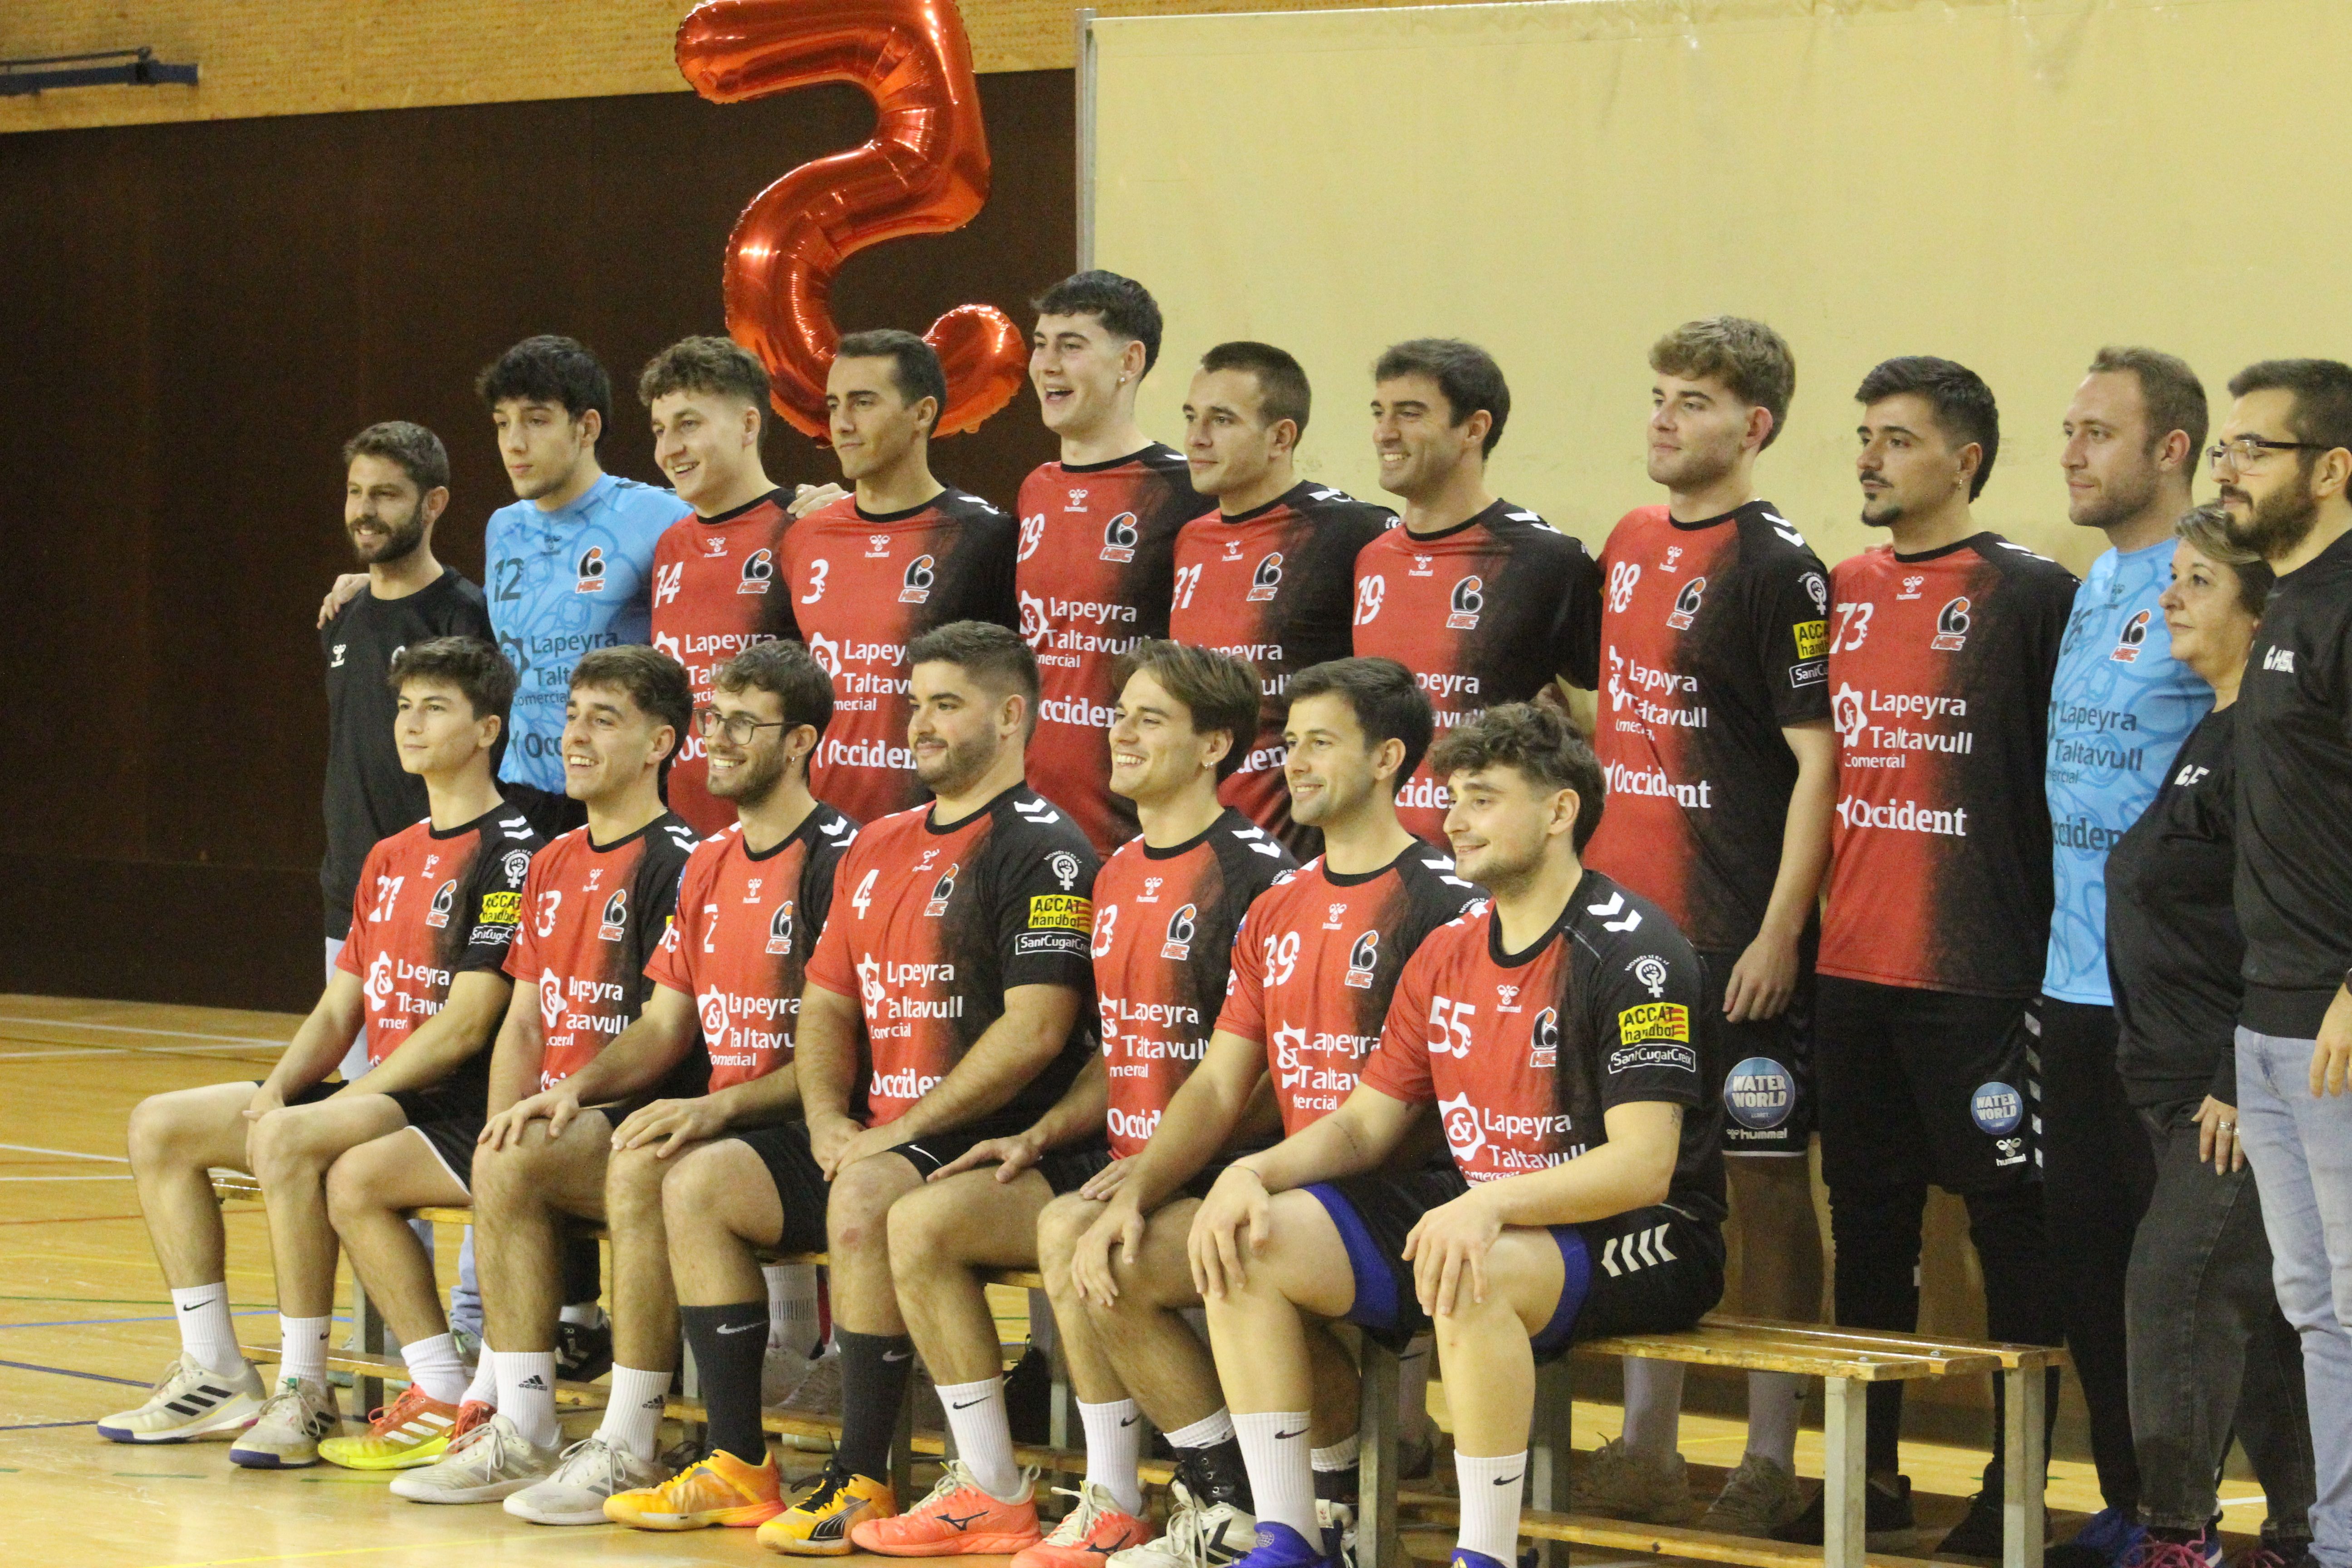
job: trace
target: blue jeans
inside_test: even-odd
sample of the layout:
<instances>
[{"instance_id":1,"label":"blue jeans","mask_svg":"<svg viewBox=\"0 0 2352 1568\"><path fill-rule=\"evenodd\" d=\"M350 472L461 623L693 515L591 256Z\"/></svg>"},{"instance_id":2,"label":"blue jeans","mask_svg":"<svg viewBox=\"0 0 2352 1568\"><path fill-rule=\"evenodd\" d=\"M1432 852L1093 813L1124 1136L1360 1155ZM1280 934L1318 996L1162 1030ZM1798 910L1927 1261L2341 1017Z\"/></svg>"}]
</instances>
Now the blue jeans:
<instances>
[{"instance_id":1,"label":"blue jeans","mask_svg":"<svg viewBox=\"0 0 2352 1568\"><path fill-rule=\"evenodd\" d=\"M2259 1188L2279 1308L2300 1337L2312 1431L2316 1500L2310 1512L2314 1554L2326 1568L2352 1568L2352 1095L2313 1097L2307 1077L2315 1041L2264 1036L2241 1026L2234 1035L2240 1098L2239 1134Z\"/></svg>"}]
</instances>

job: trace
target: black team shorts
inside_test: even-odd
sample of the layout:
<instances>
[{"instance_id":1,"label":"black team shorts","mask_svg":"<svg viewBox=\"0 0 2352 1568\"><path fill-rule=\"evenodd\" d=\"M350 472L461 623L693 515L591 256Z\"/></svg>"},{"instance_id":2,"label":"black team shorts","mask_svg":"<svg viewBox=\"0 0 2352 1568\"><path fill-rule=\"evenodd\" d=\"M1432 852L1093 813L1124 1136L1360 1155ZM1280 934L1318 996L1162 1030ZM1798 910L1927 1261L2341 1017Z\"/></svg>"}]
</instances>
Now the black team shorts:
<instances>
[{"instance_id":1,"label":"black team shorts","mask_svg":"<svg viewBox=\"0 0 2352 1568\"><path fill-rule=\"evenodd\" d=\"M1817 1125L1817 1093L1814 1080L1816 982L1812 968L1812 940L1801 944L1797 984L1789 1005L1777 1016L1730 1024L1722 1010L1727 985L1739 953L1701 953L1706 1013L1700 1027L1711 1032L1712 1048L1723 1068L1725 1118L1721 1148L1727 1155L1802 1157Z\"/></svg>"},{"instance_id":2,"label":"black team shorts","mask_svg":"<svg viewBox=\"0 0 2352 1568\"><path fill-rule=\"evenodd\" d=\"M730 1135L751 1148L766 1167L776 1188L784 1218L782 1234L774 1244L779 1250L794 1253L823 1252L829 1244L825 1218L830 1186L814 1157L806 1123L794 1121ZM947 1165L981 1142L1023 1130L1026 1121L1017 1126L989 1126L928 1135L888 1151L906 1160L923 1177ZM1110 1161L1108 1148L1100 1143L1049 1152L1036 1166L1055 1195L1075 1191Z\"/></svg>"},{"instance_id":3,"label":"black team shorts","mask_svg":"<svg viewBox=\"0 0 2352 1568\"><path fill-rule=\"evenodd\" d=\"M1823 1175L1830 1187L1857 1189L1932 1184L1956 1194L1992 1190L2040 1181L2041 1094L2031 1017L2037 999L1982 997L1824 976L1818 984L1817 1034Z\"/></svg>"}]
</instances>

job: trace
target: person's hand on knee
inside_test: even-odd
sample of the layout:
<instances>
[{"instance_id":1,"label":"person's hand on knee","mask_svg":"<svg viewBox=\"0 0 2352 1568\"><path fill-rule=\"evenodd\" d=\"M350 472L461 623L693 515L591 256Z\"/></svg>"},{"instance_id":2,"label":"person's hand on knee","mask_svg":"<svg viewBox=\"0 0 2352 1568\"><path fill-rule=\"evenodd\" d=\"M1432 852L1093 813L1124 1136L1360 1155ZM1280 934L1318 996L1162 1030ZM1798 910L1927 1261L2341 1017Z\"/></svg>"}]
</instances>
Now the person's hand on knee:
<instances>
[{"instance_id":1,"label":"person's hand on knee","mask_svg":"<svg viewBox=\"0 0 2352 1568\"><path fill-rule=\"evenodd\" d=\"M1423 1215L1409 1234L1401 1256L1414 1264L1416 1295L1423 1312L1433 1319L1453 1315L1458 1307L1484 1303L1486 1293L1486 1259L1504 1226L1500 1217L1478 1188L1468 1193Z\"/></svg>"}]
</instances>

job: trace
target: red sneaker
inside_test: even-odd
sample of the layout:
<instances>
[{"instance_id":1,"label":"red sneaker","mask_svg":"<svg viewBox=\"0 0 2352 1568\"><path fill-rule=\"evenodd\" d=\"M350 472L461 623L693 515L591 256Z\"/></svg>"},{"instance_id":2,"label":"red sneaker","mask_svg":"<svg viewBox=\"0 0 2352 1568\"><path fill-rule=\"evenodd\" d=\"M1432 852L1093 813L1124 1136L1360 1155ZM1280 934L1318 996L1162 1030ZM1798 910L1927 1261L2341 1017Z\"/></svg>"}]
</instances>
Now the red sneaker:
<instances>
[{"instance_id":1,"label":"red sneaker","mask_svg":"<svg viewBox=\"0 0 2352 1568\"><path fill-rule=\"evenodd\" d=\"M887 1518L860 1521L852 1528L849 1539L861 1550L892 1556L940 1556L1019 1553L1039 1544L1041 1537L1034 1500L1034 1468L1023 1473L1021 1498L1011 1501L998 1500L980 1488L962 1463L950 1459L930 1493L910 1511Z\"/></svg>"},{"instance_id":2,"label":"red sneaker","mask_svg":"<svg viewBox=\"0 0 2352 1568\"><path fill-rule=\"evenodd\" d=\"M1078 1491L1055 1488L1060 1495L1076 1497L1078 1503L1044 1541L1016 1555L1010 1568L1098 1568L1112 1553L1146 1544L1154 1535L1148 1522L1121 1510L1105 1486L1087 1481Z\"/></svg>"}]
</instances>

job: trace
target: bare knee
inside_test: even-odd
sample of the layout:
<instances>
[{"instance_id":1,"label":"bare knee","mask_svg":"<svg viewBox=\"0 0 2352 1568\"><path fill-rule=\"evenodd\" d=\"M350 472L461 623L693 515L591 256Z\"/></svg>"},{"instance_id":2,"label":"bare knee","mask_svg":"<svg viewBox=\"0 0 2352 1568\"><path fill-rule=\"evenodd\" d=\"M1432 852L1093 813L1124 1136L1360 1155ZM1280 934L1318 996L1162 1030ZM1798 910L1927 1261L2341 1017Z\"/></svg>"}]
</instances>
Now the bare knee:
<instances>
[{"instance_id":1,"label":"bare knee","mask_svg":"<svg viewBox=\"0 0 2352 1568\"><path fill-rule=\"evenodd\" d=\"M730 1151L743 1145L722 1142L707 1145L678 1158L660 1178L660 1209L662 1221L674 1245L683 1237L695 1236L708 1237L733 1234L732 1198L739 1185L738 1173L730 1170Z\"/></svg>"},{"instance_id":2,"label":"bare knee","mask_svg":"<svg viewBox=\"0 0 2352 1568\"><path fill-rule=\"evenodd\" d=\"M657 1159L650 1147L616 1152L610 1156L606 1170L605 1196L608 1224L614 1228L660 1218L667 1178L682 1160L693 1158L690 1153L669 1160Z\"/></svg>"},{"instance_id":3,"label":"bare knee","mask_svg":"<svg viewBox=\"0 0 2352 1568\"><path fill-rule=\"evenodd\" d=\"M1047 1277L1049 1285L1067 1279L1076 1246L1106 1205L1073 1193L1055 1197L1041 1211L1036 1230L1037 1249L1041 1272Z\"/></svg>"},{"instance_id":4,"label":"bare knee","mask_svg":"<svg viewBox=\"0 0 2352 1568\"><path fill-rule=\"evenodd\" d=\"M886 1208L885 1218L895 1278L937 1272L961 1262L958 1240L963 1226L951 1194L944 1187L927 1186L917 1189Z\"/></svg>"},{"instance_id":5,"label":"bare knee","mask_svg":"<svg viewBox=\"0 0 2352 1568\"><path fill-rule=\"evenodd\" d=\"M528 1205L536 1206L541 1187L539 1180L549 1147L544 1122L534 1121L514 1141L500 1148L478 1145L472 1164L471 1188L477 1210L486 1217L515 1213Z\"/></svg>"},{"instance_id":6,"label":"bare knee","mask_svg":"<svg viewBox=\"0 0 2352 1568\"><path fill-rule=\"evenodd\" d=\"M373 1173L363 1168L364 1162L347 1156L328 1168L325 1193L331 1221L339 1233L380 1207L371 1195L376 1184L372 1179Z\"/></svg>"},{"instance_id":7,"label":"bare knee","mask_svg":"<svg viewBox=\"0 0 2352 1568\"><path fill-rule=\"evenodd\" d=\"M884 1255L888 1243L887 1215L915 1179L911 1168L901 1159L885 1155L872 1157L852 1165L833 1184L827 1208L827 1227L830 1249L846 1257Z\"/></svg>"},{"instance_id":8,"label":"bare knee","mask_svg":"<svg viewBox=\"0 0 2352 1568\"><path fill-rule=\"evenodd\" d=\"M308 1122L310 1119L290 1109L272 1110L253 1124L248 1144L255 1175L267 1183L309 1173L321 1175L329 1158Z\"/></svg>"},{"instance_id":9,"label":"bare knee","mask_svg":"<svg viewBox=\"0 0 2352 1568\"><path fill-rule=\"evenodd\" d=\"M147 1097L132 1110L128 1127L129 1153L135 1169L145 1170L188 1163L194 1156L207 1130L200 1127L201 1114L182 1093L174 1092Z\"/></svg>"}]
</instances>

